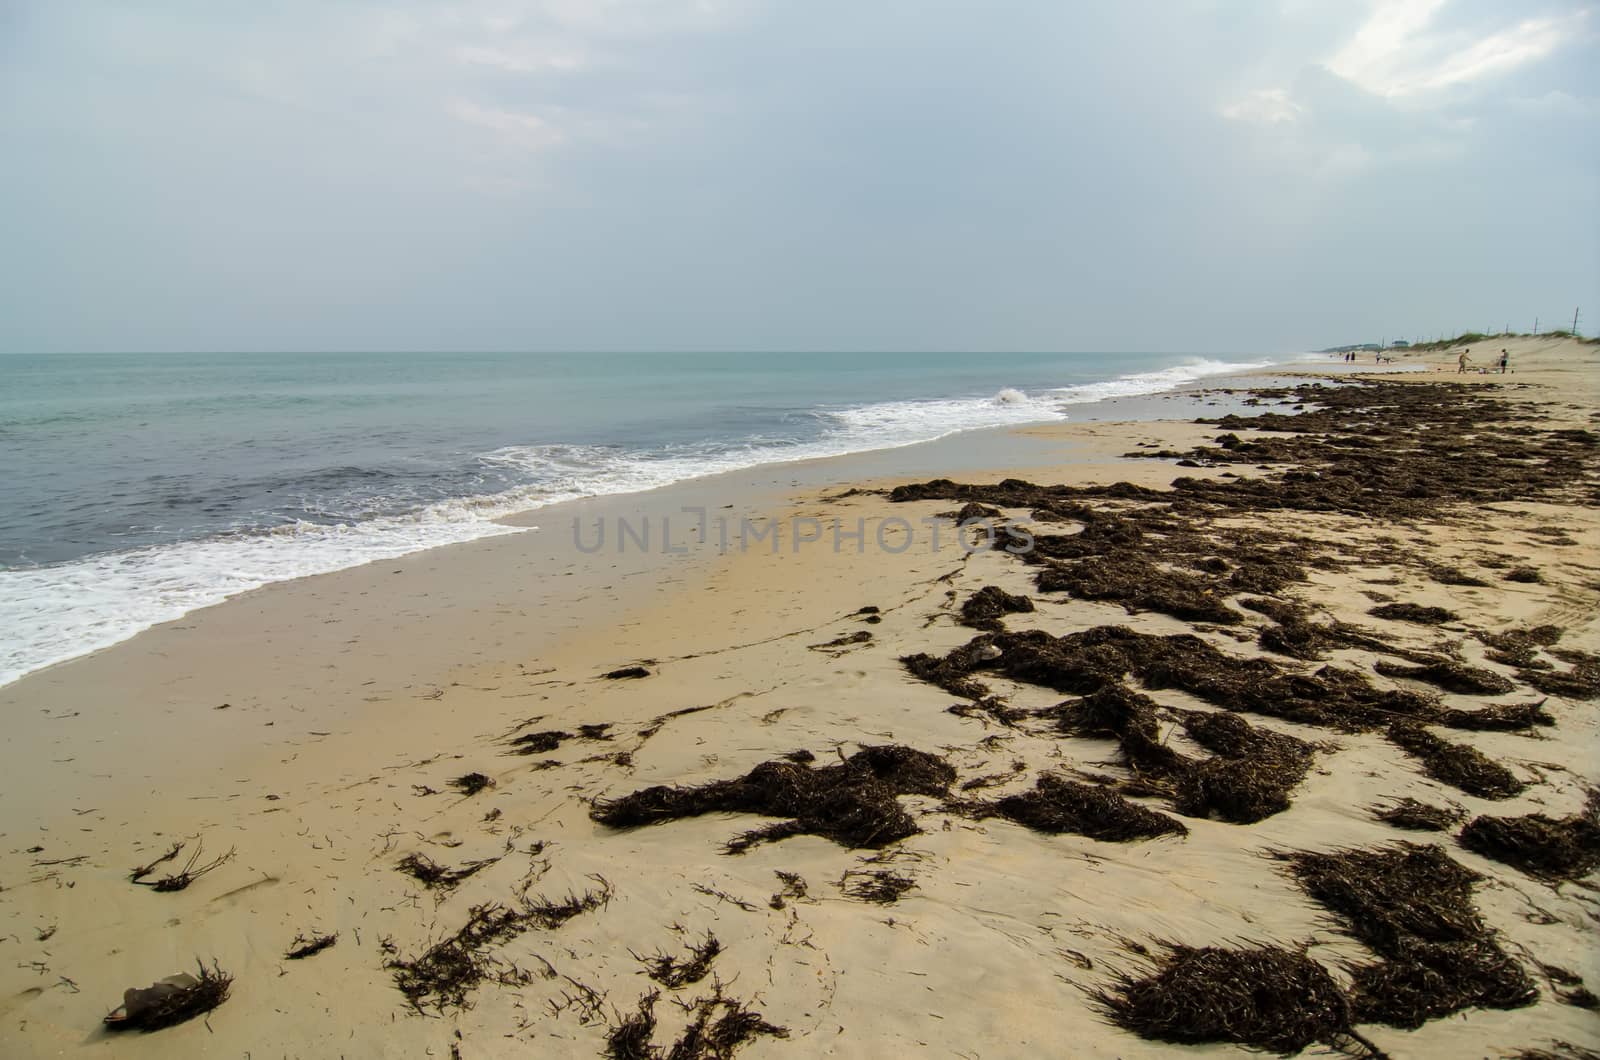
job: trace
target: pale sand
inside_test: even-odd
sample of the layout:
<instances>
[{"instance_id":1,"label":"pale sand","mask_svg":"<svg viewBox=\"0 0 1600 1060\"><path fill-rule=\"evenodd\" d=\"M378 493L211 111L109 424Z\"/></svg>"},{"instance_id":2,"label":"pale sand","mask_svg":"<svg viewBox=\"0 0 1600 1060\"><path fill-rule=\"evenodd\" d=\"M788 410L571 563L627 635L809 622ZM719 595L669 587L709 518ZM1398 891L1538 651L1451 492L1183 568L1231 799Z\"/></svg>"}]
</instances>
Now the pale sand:
<instances>
[{"instance_id":1,"label":"pale sand","mask_svg":"<svg viewBox=\"0 0 1600 1060\"><path fill-rule=\"evenodd\" d=\"M1283 813L1249 827L1191 820L1189 838L1117 845L941 814L933 799L907 798L925 832L887 849L917 888L886 908L844 898L837 882L868 856L807 835L727 857L720 844L757 821L720 814L616 834L589 821L588 799L658 784L722 780L799 747L826 759L862 744L897 742L948 755L965 779L1027 763L1011 792L1045 768L1103 769L1111 744L994 730L945 712L953 698L908 676L897 659L910 651L942 652L971 638L949 612L987 583L1038 598L1040 611L1007 624L1061 633L1111 622L1160 633L1189 629L1173 618L1036 594L1024 566L996 552L933 551L922 526L905 552L832 550L827 540L795 552L581 557L550 512L531 517L547 530L426 553L256 592L0 689L0 708L14 719L0 780L0 1053L43 1057L83 1046L117 1055L447 1056L459 1030L461 1056L600 1055L607 1025L651 987L631 952L675 951L709 928L723 943L715 975L791 1037L753 1042L743 1055L1022 1055L1045 1049L1088 1057L1170 1055L1099 1019L1084 993L1131 963L1119 940L1311 942L1324 963L1363 956L1259 851L1415 839L1368 818L1366 805L1402 794L1499 814L1575 811L1600 749L1594 706L1551 699L1556 739L1455 732L1533 783L1520 798L1488 803L1433 782L1381 736L1338 736ZM1404 574L1403 599L1449 605L1469 624L1564 623L1566 646L1599 651L1596 510L1519 505L1527 514L1505 528L1435 527L1415 545L1445 558L1503 549L1544 572L1545 584L1447 587ZM495 952L529 970L558 973L514 988L485 983L469 1011L424 1019L408 1009L384 966L384 938L407 957L463 924L473 904L509 900L534 866L532 893L559 896L610 881L611 904L552 931L533 929ZM1512 952L1573 969L1600 988L1592 893L1569 884L1558 892L1452 845L1452 856L1489 876L1475 900ZM1534 1008L1466 1012L1412 1032L1367 1028L1394 1056L1494 1056L1554 1039L1600 1046L1596 1018L1545 993ZM1015 444L1035 465L1058 445L1067 465L1026 470L1032 481L1170 481L1171 462L1120 459L1140 441L1183 449L1216 433L1187 421L1030 427ZM209 1017L152 1034L106 1037L97 1023L125 989L192 966L199 955L237 976L232 998ZM1516 395L1560 400L1583 426L1596 408L1597 348L1570 343L1494 341L1512 349ZM921 518L951 505L794 493L780 475L733 495L734 511L847 519ZM201 835L210 854L237 848L237 859L177 895L130 886L126 872L179 839ZM547 756L503 757L503 736L536 715L535 730L611 722L612 741L572 740ZM506 854L441 901L393 868L410 851L449 865ZM1317 573L1294 592L1344 619L1371 623L1358 575ZM685 492L579 506L580 514L671 512L681 503L727 504L726 489L707 482ZM281 959L296 933L339 932L337 945L303 962ZM779 870L804 876L811 898L770 908ZM478 769L498 785L470 799L447 792L447 779ZM1553 546L1523 532L1539 522L1570 526L1580 546ZM1358 520L1305 519L1318 533L1371 534ZM685 1017L662 998L657 1043L669 1043ZM610 682L598 674L645 659L654 677ZM1452 352L1407 357L1455 380ZM872 641L829 652L810 647L866 628ZM1059 698L1018 685L1011 701L1041 707ZM636 734L672 710L712 707L666 720L646 742ZM586 1022L579 983L606 996ZM1332 660L1370 670L1372 656L1343 649ZM1247 1055L1228 1045L1183 1049L1207 1056ZM1017 467L996 470L952 476L994 482ZM874 626L853 613L867 604L884 610ZM1328 732L1264 722L1321 741ZM629 768L601 757L632 750Z\"/></svg>"}]
</instances>

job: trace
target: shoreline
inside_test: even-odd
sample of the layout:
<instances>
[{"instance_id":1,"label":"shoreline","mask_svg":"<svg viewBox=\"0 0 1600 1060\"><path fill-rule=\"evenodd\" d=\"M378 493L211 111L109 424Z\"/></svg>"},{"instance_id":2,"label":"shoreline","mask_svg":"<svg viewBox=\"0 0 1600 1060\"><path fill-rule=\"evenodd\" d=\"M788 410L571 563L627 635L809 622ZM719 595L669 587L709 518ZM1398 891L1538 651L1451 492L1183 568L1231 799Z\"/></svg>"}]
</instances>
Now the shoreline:
<instances>
[{"instance_id":1,"label":"shoreline","mask_svg":"<svg viewBox=\"0 0 1600 1060\"><path fill-rule=\"evenodd\" d=\"M829 468L842 468L831 473L835 481L851 480L850 462L862 461L866 466L883 463L887 454L898 454L908 450L937 452L953 440L998 436L1015 428L1059 421L1045 418L1026 424L1007 424L959 429L931 439L835 454L774 460L732 470L708 472L637 490L588 495L505 512L488 519L481 534L434 544L290 577L282 577L191 606L180 613L150 623L99 644L29 669L0 682L0 690L31 676L111 648L152 629L182 621L195 614L271 587L372 565L391 562L440 549L472 545L509 532L518 532L539 521L543 512L559 516L572 505L642 497L706 483L733 482L732 491L742 493L769 476L777 482L786 470L798 473L795 482L830 476ZM1193 396L1205 389L1198 380L1166 391L1112 397L1059 406L1063 409L1132 409L1144 416L1152 415L1153 401ZM912 456L912 466L932 468L940 457ZM1257 369L1242 373L1219 373L1211 379L1249 378ZM493 497L466 497L454 499L461 503L492 501ZM179 544L203 545L203 538ZM93 556L75 562L95 561Z\"/></svg>"},{"instance_id":2,"label":"shoreline","mask_svg":"<svg viewBox=\"0 0 1600 1060\"><path fill-rule=\"evenodd\" d=\"M556 575L556 541L518 533L389 561L268 586L0 688L0 707L22 717L6 763L1 893L18 960L0 1011L27 1056L104 1042L92 1023L119 993L213 955L239 977L235 997L212 1017L216 1040L320 1056L356 1037L362 1053L414 1049L421 1034L440 1052L458 1027L478 1056L543 1042L596 1055L610 1010L590 1021L541 1009L550 987L479 991L474 1009L432 1022L409 1015L383 964L383 936L410 955L478 900L501 901L528 872L542 894L585 893L598 873L616 890L603 913L518 943L628 1010L645 984L626 949L681 948L667 924L717 932L724 978L793 1039L752 1044L751 1055L826 1052L860 1055L914 1045L919 1025L954 1043L1005 1053L1079 1034L1087 1055L1171 1055L1098 1020L1077 991L1102 979L1044 956L1073 950L1098 969L1117 962L1110 936L1312 938L1344 954L1305 902L1235 898L1270 876L1240 875L1239 843L1360 843L1377 829L1357 803L1362 768L1413 778L1415 768L1380 738L1350 739L1302 784L1291 811L1237 833L1194 825L1186 843L1114 845L964 819L912 797L925 829L904 859L868 863L820 837L801 836L731 859L716 851L741 822L718 814L613 835L588 819L585 799L728 777L796 747L826 756L871 742L947 748L968 780L1003 772L1012 753L1041 768L1031 741L988 719L947 713L950 697L907 677L901 652L947 652L972 638L950 609L983 583L1039 598L1039 612L1006 617L1009 629L1117 621L1162 634L1188 628L1171 616L1074 599L1046 602L1019 565L991 552L744 553L719 557L704 546L671 563L644 552ZM1183 451L1210 443L1218 428L1178 420L1082 421L1016 428L916 456L962 481L1113 482L1164 488L1177 472L1209 482L1267 474L1244 465L1189 468L1121 455L1142 446ZM1409 595L1504 624L1567 613L1573 649L1599 648L1581 573L1577 582L1469 588L1417 584ZM1580 953L1582 899L1544 896L1517 881L1476 897L1495 927L1596 983L1592 952ZM828 470L769 465L736 496L734 512L788 518L904 516L880 495L829 496ZM1544 1036L1591 1041L1579 1011L1550 1004L1427 1024L1414 1055L1455 1055L1488 1033L1505 1046ZM1478 743L1533 777L1530 761L1557 762L1523 799L1566 814L1600 726L1562 711L1562 745L1529 752L1524 735L1485 733ZM236 860L170 899L127 885L126 866L158 855L171 837L198 836ZM699 480L648 493L573 503L581 518L670 513L686 499L725 504L726 485ZM503 859L446 894L431 893L392 870L407 849L453 864L498 855ZM918 884L891 916L827 887L841 873L896 870ZM1592 356L1485 382L1582 382L1555 395L1593 411ZM903 484L905 448L844 457L858 486ZM508 734L606 724L538 759L503 754ZM340 934L338 946L280 977L279 955L293 934L313 926ZM1315 573L1310 589L1337 614L1364 614L1356 576ZM211 1042L199 1022L117 1044L130 1056ZM1420 525L1413 547L1493 551L1493 534ZM1594 548L1535 544L1523 557L1567 580ZM776 870L810 879L813 895L764 912ZM449 794L447 780L476 769L497 785L471 798ZM1592 511L1531 506L1540 523L1594 525ZM1115 879L1120 911L1073 881ZM1523 901L1556 910L1557 927L1517 920ZM1007 699L1040 710L1062 698L1017 686ZM1108 752L1074 746L1067 754L1094 771ZM1392 788L1438 797L1435 781L1397 779ZM650 678L606 681L600 674L638 663ZM1362 534L1341 516L1306 532ZM286 1004L309 1005L292 1029L273 1013ZM1179 903L1165 880L1210 902ZM688 883L755 905L754 914Z\"/></svg>"}]
</instances>

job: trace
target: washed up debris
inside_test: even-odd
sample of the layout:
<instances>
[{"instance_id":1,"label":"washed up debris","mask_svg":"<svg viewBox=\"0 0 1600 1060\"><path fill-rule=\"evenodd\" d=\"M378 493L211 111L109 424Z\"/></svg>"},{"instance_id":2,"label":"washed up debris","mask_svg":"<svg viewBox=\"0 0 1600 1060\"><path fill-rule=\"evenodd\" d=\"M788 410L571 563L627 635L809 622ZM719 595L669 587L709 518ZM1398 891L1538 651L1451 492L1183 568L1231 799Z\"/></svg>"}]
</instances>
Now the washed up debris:
<instances>
[{"instance_id":1,"label":"washed up debris","mask_svg":"<svg viewBox=\"0 0 1600 1060\"><path fill-rule=\"evenodd\" d=\"M1542 813L1513 817L1479 816L1462 830L1460 841L1464 847L1486 857L1516 867L1533 876L1549 880L1581 879L1600 867L1600 792L1591 792L1583 812L1554 819Z\"/></svg>"},{"instance_id":2,"label":"washed up debris","mask_svg":"<svg viewBox=\"0 0 1600 1060\"><path fill-rule=\"evenodd\" d=\"M285 955L286 960L300 960L314 955L334 945L337 941L338 934L318 935L314 932L309 936L298 934Z\"/></svg>"},{"instance_id":3,"label":"washed up debris","mask_svg":"<svg viewBox=\"0 0 1600 1060\"><path fill-rule=\"evenodd\" d=\"M1345 931L1377 953L1379 961L1349 968L1354 1020L1410 1028L1470 1007L1510 1009L1534 1004L1539 993L1525 970L1501 948L1472 902L1472 886L1483 877L1450 858L1441 846L1398 843L1386 847L1277 854L1312 899L1336 915Z\"/></svg>"},{"instance_id":4,"label":"washed up debris","mask_svg":"<svg viewBox=\"0 0 1600 1060\"><path fill-rule=\"evenodd\" d=\"M1114 1023L1146 1039L1185 1044L1228 1042L1293 1055L1316 1043L1335 1044L1346 1037L1366 1045L1371 1055L1383 1055L1354 1030L1351 1009L1342 990L1326 969L1300 951L1262 945L1235 948L1186 946L1164 941L1159 953L1149 956L1149 974L1137 977L1124 973L1092 996Z\"/></svg>"},{"instance_id":5,"label":"washed up debris","mask_svg":"<svg viewBox=\"0 0 1600 1060\"><path fill-rule=\"evenodd\" d=\"M231 848L223 854L207 862L200 862L204 847L203 842L198 842L182 870L151 881L147 879L156 866L174 860L183 847L182 843L177 844L165 855L148 865L134 869L130 875L131 881L141 886L146 886L155 891L165 893L183 891L195 881L232 860L236 855L236 848Z\"/></svg>"},{"instance_id":6,"label":"washed up debris","mask_svg":"<svg viewBox=\"0 0 1600 1060\"><path fill-rule=\"evenodd\" d=\"M523 756L547 753L557 749L563 741L572 738L573 734L559 730L547 730L524 734L510 741L511 750L506 753Z\"/></svg>"},{"instance_id":7,"label":"washed up debris","mask_svg":"<svg viewBox=\"0 0 1600 1060\"><path fill-rule=\"evenodd\" d=\"M467 1007L471 993L488 979L508 985L526 985L531 976L489 952L490 948L504 943L536 927L552 931L577 915L605 907L615 892L607 879L594 875L598 887L557 900L522 897L513 905L489 903L470 908L467 923L452 935L434 944L413 959L403 959L394 954L386 963L399 990L419 1012L431 1005L439 1012Z\"/></svg>"},{"instance_id":8,"label":"washed up debris","mask_svg":"<svg viewBox=\"0 0 1600 1060\"><path fill-rule=\"evenodd\" d=\"M396 866L398 870L417 880L427 888L447 890L455 887L462 881L495 864L501 859L497 857L466 862L459 868L449 868L439 864L425 854L413 852L405 856Z\"/></svg>"},{"instance_id":9,"label":"washed up debris","mask_svg":"<svg viewBox=\"0 0 1600 1060\"><path fill-rule=\"evenodd\" d=\"M1378 689L1355 671L1328 666L1306 675L1267 658L1232 656L1193 634L1162 635L1141 633L1122 626L1100 626L1058 637L1038 630L982 635L942 657L920 654L901 660L911 673L956 695L977 699L989 694L977 675L991 671L1009 679L1071 694L1088 695L1130 676L1152 690L1175 688L1227 709L1360 732L1389 724L1396 718L1428 719L1440 712L1437 697L1403 689Z\"/></svg>"},{"instance_id":10,"label":"washed up debris","mask_svg":"<svg viewBox=\"0 0 1600 1060\"><path fill-rule=\"evenodd\" d=\"M1466 817L1465 811L1458 807L1448 808L1433 806L1408 797L1402 797L1387 806L1374 806L1369 809L1374 818L1399 828L1416 831L1446 831L1454 828Z\"/></svg>"},{"instance_id":11,"label":"washed up debris","mask_svg":"<svg viewBox=\"0 0 1600 1060\"><path fill-rule=\"evenodd\" d=\"M1423 681L1450 692L1469 695L1492 696L1510 692L1516 687L1514 683L1500 674L1485 668L1470 666L1450 660L1440 660L1425 665L1405 666L1381 660L1375 664L1376 671L1385 676Z\"/></svg>"},{"instance_id":12,"label":"washed up debris","mask_svg":"<svg viewBox=\"0 0 1600 1060\"><path fill-rule=\"evenodd\" d=\"M645 970L650 979L670 989L676 989L699 982L709 974L714 960L722 951L722 945L712 932L707 931L703 939L689 947L688 959L682 959L660 952L648 957L633 956L645 966Z\"/></svg>"},{"instance_id":13,"label":"washed up debris","mask_svg":"<svg viewBox=\"0 0 1600 1060\"><path fill-rule=\"evenodd\" d=\"M1012 594L996 586L990 585L981 588L964 602L961 609L962 624L979 628L999 629L1001 619L1007 614L1035 612L1034 601L1025 596Z\"/></svg>"},{"instance_id":14,"label":"washed up debris","mask_svg":"<svg viewBox=\"0 0 1600 1060\"><path fill-rule=\"evenodd\" d=\"M1459 615L1442 607L1427 606L1406 602L1379 605L1369 610L1367 614L1384 619L1426 625L1438 625L1459 620Z\"/></svg>"},{"instance_id":15,"label":"washed up debris","mask_svg":"<svg viewBox=\"0 0 1600 1060\"><path fill-rule=\"evenodd\" d=\"M968 815L978 818L1000 816L1038 832L1053 834L1072 833L1103 841L1123 842L1169 835L1186 836L1188 828L1177 819L1135 804L1109 788L1071 781L1049 773L1037 778L1034 789L1028 792L1004 797L992 803L974 803L962 808Z\"/></svg>"},{"instance_id":16,"label":"washed up debris","mask_svg":"<svg viewBox=\"0 0 1600 1060\"><path fill-rule=\"evenodd\" d=\"M488 788L495 787L495 780L480 772L472 772L453 779L448 783L463 795L469 797L473 796Z\"/></svg>"},{"instance_id":17,"label":"washed up debris","mask_svg":"<svg viewBox=\"0 0 1600 1060\"><path fill-rule=\"evenodd\" d=\"M1505 767L1494 761L1470 745L1450 742L1439 738L1418 723L1404 721L1393 724L1388 731L1388 739L1422 762L1427 775L1470 794L1489 799L1509 798L1523 791L1526 785Z\"/></svg>"},{"instance_id":18,"label":"washed up debris","mask_svg":"<svg viewBox=\"0 0 1600 1060\"><path fill-rule=\"evenodd\" d=\"M765 761L741 778L690 787L654 786L613 800L597 800L590 811L594 820L613 828L630 828L716 812L751 813L783 818L781 822L748 831L728 842L728 853L739 853L756 844L802 834L816 834L848 847L878 847L921 831L896 798L907 793L945 797L956 778L955 769L938 756L899 745L866 746L842 763L816 768L788 761Z\"/></svg>"},{"instance_id":19,"label":"washed up debris","mask_svg":"<svg viewBox=\"0 0 1600 1060\"><path fill-rule=\"evenodd\" d=\"M108 1029L153 1031L181 1023L214 1010L228 999L233 977L222 971L216 962L208 969L203 962L198 962L198 975L180 973L166 977L146 988L130 988L125 991L122 1004L104 1017L104 1023Z\"/></svg>"}]
</instances>

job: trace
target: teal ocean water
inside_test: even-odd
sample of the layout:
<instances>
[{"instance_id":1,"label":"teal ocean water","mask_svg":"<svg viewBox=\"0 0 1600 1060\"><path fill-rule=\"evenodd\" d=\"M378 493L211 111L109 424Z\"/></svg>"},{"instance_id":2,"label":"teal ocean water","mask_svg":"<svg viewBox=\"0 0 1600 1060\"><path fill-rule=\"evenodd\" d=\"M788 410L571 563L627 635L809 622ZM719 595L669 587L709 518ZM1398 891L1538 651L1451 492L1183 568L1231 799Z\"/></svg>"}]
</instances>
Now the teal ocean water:
<instances>
[{"instance_id":1,"label":"teal ocean water","mask_svg":"<svg viewBox=\"0 0 1600 1060\"><path fill-rule=\"evenodd\" d=\"M1074 407L1109 397L1155 392L1265 362L1149 354L453 354L130 354L0 355L0 684L263 584L514 530L495 517L571 498L648 489L693 477L774 462L901 446L978 428L1070 417Z\"/></svg>"}]
</instances>

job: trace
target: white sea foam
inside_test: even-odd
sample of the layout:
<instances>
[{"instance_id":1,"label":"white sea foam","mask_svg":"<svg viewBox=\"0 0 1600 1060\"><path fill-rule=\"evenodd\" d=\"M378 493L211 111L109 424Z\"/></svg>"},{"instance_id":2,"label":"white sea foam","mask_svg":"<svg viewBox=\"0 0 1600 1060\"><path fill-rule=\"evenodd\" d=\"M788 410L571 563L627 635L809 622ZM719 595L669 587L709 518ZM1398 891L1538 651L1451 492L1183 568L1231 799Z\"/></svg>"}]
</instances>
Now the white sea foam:
<instances>
[{"instance_id":1,"label":"white sea foam","mask_svg":"<svg viewBox=\"0 0 1600 1060\"><path fill-rule=\"evenodd\" d=\"M1129 374L1109 380L1059 388L1051 392L1059 401L1069 404L1079 404L1121 397L1139 396L1175 389L1207 377L1267 368L1278 362L1268 360L1234 362L1195 358L1180 365L1155 371Z\"/></svg>"},{"instance_id":2,"label":"white sea foam","mask_svg":"<svg viewBox=\"0 0 1600 1060\"><path fill-rule=\"evenodd\" d=\"M583 445L509 446L480 456L485 466L524 484L496 493L435 503L407 516L388 515L336 524L308 522L99 555L56 565L0 571L0 685L46 666L114 644L153 626L270 583L347 568L435 547L520 531L496 521L501 516L579 497L638 492L693 478L782 461L825 457L925 442L968 430L1062 418L1062 405L1168 389L1202 377L1259 365L1200 361L1171 369L1030 395L1008 387L987 398L881 402L862 406L814 410L823 430L805 442L759 439L642 451Z\"/></svg>"}]
</instances>

